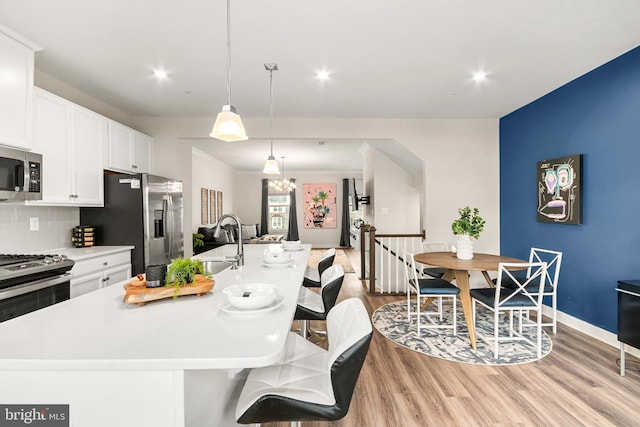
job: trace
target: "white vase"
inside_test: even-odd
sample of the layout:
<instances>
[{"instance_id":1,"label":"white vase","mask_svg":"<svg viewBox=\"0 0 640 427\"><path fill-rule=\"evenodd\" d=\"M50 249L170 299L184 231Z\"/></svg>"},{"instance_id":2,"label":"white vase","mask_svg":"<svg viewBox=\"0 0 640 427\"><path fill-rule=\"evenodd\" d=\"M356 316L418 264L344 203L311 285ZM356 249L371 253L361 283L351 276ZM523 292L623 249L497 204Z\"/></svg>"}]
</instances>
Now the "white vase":
<instances>
[{"instance_id":1,"label":"white vase","mask_svg":"<svg viewBox=\"0 0 640 427\"><path fill-rule=\"evenodd\" d=\"M470 237L470 236L466 234L461 234L463 235L459 235L457 242L457 250L456 254L458 259L465 260L469 260L473 258L473 242Z\"/></svg>"}]
</instances>

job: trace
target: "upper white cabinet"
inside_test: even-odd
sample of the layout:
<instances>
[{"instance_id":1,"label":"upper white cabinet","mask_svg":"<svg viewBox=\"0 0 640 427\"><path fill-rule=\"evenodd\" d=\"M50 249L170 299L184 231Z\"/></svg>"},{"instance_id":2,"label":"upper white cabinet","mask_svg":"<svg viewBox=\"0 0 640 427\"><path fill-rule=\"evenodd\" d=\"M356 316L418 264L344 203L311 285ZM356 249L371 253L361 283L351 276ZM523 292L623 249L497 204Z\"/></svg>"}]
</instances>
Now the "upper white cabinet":
<instances>
[{"instance_id":1,"label":"upper white cabinet","mask_svg":"<svg viewBox=\"0 0 640 427\"><path fill-rule=\"evenodd\" d=\"M107 168L119 171L138 173L146 173L150 172L151 162L151 152L152 138L142 133L114 121L109 120L109 127L108 158Z\"/></svg>"},{"instance_id":2,"label":"upper white cabinet","mask_svg":"<svg viewBox=\"0 0 640 427\"><path fill-rule=\"evenodd\" d=\"M34 60L34 50L6 34L7 30L0 26L0 144L26 149L32 149L31 134L31 118Z\"/></svg>"},{"instance_id":3,"label":"upper white cabinet","mask_svg":"<svg viewBox=\"0 0 640 427\"><path fill-rule=\"evenodd\" d=\"M108 119L102 116L36 87L34 91L33 140L33 149L43 155L43 201L34 201L29 204L91 206L103 206L104 200L103 191L102 148L106 143L108 132Z\"/></svg>"}]
</instances>

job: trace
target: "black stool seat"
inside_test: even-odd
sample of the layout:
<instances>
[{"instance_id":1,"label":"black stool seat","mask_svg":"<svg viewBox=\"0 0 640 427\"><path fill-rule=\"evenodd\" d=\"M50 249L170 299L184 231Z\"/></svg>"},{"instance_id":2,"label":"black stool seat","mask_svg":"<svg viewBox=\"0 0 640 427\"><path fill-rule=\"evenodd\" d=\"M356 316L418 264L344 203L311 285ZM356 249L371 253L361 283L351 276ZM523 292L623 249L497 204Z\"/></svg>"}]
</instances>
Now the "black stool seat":
<instances>
[{"instance_id":1,"label":"black stool seat","mask_svg":"<svg viewBox=\"0 0 640 427\"><path fill-rule=\"evenodd\" d=\"M242 424L310 420L339 420L347 414L355 387L369 347L372 335L372 329L368 314L363 304L359 299L351 298L336 305L327 315L327 324L329 348L325 350L313 344L296 334L290 333L287 340L285 356L282 362L275 365L253 369L250 373L239 397L236 412L237 422Z\"/></svg>"},{"instance_id":2,"label":"black stool seat","mask_svg":"<svg viewBox=\"0 0 640 427\"><path fill-rule=\"evenodd\" d=\"M321 287L321 278L324 271L333 265L336 252L334 247L325 251L322 255L317 268L312 267L308 266L306 267L302 285L305 287Z\"/></svg>"}]
</instances>

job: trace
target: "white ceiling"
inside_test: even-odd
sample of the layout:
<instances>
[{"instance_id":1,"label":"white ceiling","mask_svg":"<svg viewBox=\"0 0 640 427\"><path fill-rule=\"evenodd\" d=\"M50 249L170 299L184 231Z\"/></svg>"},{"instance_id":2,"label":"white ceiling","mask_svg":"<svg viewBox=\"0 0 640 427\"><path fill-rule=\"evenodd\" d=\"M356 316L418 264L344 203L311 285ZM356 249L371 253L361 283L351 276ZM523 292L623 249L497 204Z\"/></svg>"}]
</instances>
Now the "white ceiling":
<instances>
[{"instance_id":1,"label":"white ceiling","mask_svg":"<svg viewBox=\"0 0 640 427\"><path fill-rule=\"evenodd\" d=\"M499 118L640 44L640 0L321 0L233 0L231 8L232 64L232 102L243 117L267 117L269 113L269 75L262 64L276 61L281 69L274 73L274 117L389 118ZM0 22L44 47L36 56L37 68L134 116L214 116L226 101L226 0L0 0ZM168 70L169 80L160 83L150 75L157 66ZM313 74L322 67L331 71L331 80L320 83ZM472 72L484 70L489 78L482 84L471 81Z\"/></svg>"}]
</instances>

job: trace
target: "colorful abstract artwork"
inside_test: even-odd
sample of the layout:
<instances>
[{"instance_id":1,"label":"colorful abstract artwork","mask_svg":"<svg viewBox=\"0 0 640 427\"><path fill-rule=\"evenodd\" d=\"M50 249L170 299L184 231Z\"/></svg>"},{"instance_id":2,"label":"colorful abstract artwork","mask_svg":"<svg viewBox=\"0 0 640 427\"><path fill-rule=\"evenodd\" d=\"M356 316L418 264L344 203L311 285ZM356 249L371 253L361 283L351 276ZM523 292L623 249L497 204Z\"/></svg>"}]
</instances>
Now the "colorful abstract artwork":
<instances>
[{"instance_id":1,"label":"colorful abstract artwork","mask_svg":"<svg viewBox=\"0 0 640 427\"><path fill-rule=\"evenodd\" d=\"M537 220L541 222L549 222L571 224L582 224L581 196L582 186L581 178L582 170L582 154L578 154L569 156L537 162L537 181L538 191Z\"/></svg>"},{"instance_id":2,"label":"colorful abstract artwork","mask_svg":"<svg viewBox=\"0 0 640 427\"><path fill-rule=\"evenodd\" d=\"M303 190L305 213L304 228L337 228L337 183L323 183L317 184L313 184L303 184Z\"/></svg>"}]
</instances>

